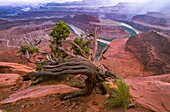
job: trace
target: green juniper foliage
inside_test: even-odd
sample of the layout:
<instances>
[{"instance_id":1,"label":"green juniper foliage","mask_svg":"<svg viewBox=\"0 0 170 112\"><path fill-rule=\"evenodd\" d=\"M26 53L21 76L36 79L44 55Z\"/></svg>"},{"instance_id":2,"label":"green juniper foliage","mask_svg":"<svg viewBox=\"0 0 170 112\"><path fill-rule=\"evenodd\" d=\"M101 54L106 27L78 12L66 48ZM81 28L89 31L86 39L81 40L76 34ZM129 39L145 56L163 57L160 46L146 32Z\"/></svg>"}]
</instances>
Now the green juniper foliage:
<instances>
[{"instance_id":1,"label":"green juniper foliage","mask_svg":"<svg viewBox=\"0 0 170 112\"><path fill-rule=\"evenodd\" d=\"M74 62L75 57L78 58L78 61L82 61L79 65L79 62L76 66L75 63L70 59L71 61L67 63L67 61L64 61L64 65L62 61L63 60L65 55L69 54L66 49L63 48L63 41L69 36L70 30L68 26L65 22L61 21L57 23L56 24L56 25L52 30L50 33L51 38L49 41L49 47L51 51L49 52L42 52L42 51L38 49L38 45L23 46L19 46L21 47L19 51L19 53L25 54L28 55L27 58L28 61L36 64L37 65L36 70L38 71L45 70L44 75L48 75L48 72L52 71L53 75L55 72L59 74L59 73L63 74L64 72L66 75L68 70L70 75L75 75L80 74L85 75L87 70L89 71L87 75L87 79L85 81L87 89L86 94L91 94L92 91L94 86L98 86L105 94L105 88L101 87L101 83L105 85L108 94L109 92L110 96L106 102L106 104L112 107L119 106L123 106L121 107L127 108L129 103L131 102L131 98L129 90L129 86L121 79L117 79L113 82L106 82L108 81L104 79L106 78L102 78L106 73L106 69L104 69L104 66L97 65L100 63L95 63L91 62L94 61L93 56L92 57L90 61L90 57L86 57L89 53L89 46L91 42L92 41L84 39L82 34L80 38L76 38L75 37L74 42L67 42L71 44L71 45L74 55L81 55L87 58L88 60L80 57L82 56L76 56L74 57L71 53ZM30 77L34 82L32 83L36 84L41 81L47 78L54 78L49 75L49 76L44 77L41 72L35 72L39 75L34 76L34 74ZM53 66L53 67L49 69L43 68L44 65L48 65ZM97 44L97 38L95 32L94 35L94 40ZM36 60L40 54L43 56L42 59ZM114 76L116 79L117 77L115 76L109 70L110 74L107 74L107 75ZM29 60L31 56L32 56L36 61ZM60 63L61 61L61 65L55 67L55 63L56 65ZM44 59L44 55L47 54L47 59ZM73 97L75 95L67 97L65 99ZM77 84L72 84L73 86L77 86ZM96 52L94 52L94 57L96 54ZM97 51L94 46L94 51L96 50ZM70 66L73 65L73 67ZM91 68L93 69L88 69Z\"/></svg>"},{"instance_id":2,"label":"green juniper foliage","mask_svg":"<svg viewBox=\"0 0 170 112\"><path fill-rule=\"evenodd\" d=\"M91 50L87 47L92 43L90 42L92 41L83 39L83 37L79 38L75 38L74 41L82 50L85 54L89 54L89 50ZM72 43L72 48L74 52L72 52L76 55L81 55L81 53L79 49L73 44Z\"/></svg>"},{"instance_id":3,"label":"green juniper foliage","mask_svg":"<svg viewBox=\"0 0 170 112\"><path fill-rule=\"evenodd\" d=\"M59 50L59 49L57 48L62 47L62 41L67 39L66 38L69 36L70 32L70 30L68 26L65 22L61 21L57 23L56 24L55 26L50 33L51 39L49 41L50 43L49 47L51 50L52 51L48 54L50 55L52 59L56 60L58 58L63 59L61 58L66 57L66 54ZM38 47L39 43L37 45L37 43L33 41L28 39L29 40L31 44L25 45L20 45L20 49L19 49L18 53L21 53L21 59L24 53L24 57L26 55L28 59L27 59L30 63L31 61L34 62L35 60L35 56L38 54L42 54ZM37 70L41 70L41 69L44 64L38 64L36 68ZM30 60L28 60L32 57L34 57L34 61Z\"/></svg>"},{"instance_id":4,"label":"green juniper foliage","mask_svg":"<svg viewBox=\"0 0 170 112\"><path fill-rule=\"evenodd\" d=\"M27 50L29 54L38 53L39 49L35 47L23 46L18 52L18 53L22 53L25 54L26 52Z\"/></svg>"},{"instance_id":5,"label":"green juniper foliage","mask_svg":"<svg viewBox=\"0 0 170 112\"><path fill-rule=\"evenodd\" d=\"M124 79L116 79L111 85L114 83L115 84L114 87L111 87L109 86L110 84L109 85L105 84L104 84L107 89L107 91L110 95L106 102L106 104L110 107L122 106L122 107L126 108L129 106L127 105L131 103L131 97L129 87L123 80Z\"/></svg>"},{"instance_id":6,"label":"green juniper foliage","mask_svg":"<svg viewBox=\"0 0 170 112\"><path fill-rule=\"evenodd\" d=\"M69 35L70 34L70 30L68 26L64 21L61 21L57 23L56 24L55 26L50 33L51 38L52 37L50 41L49 39L50 44L49 46L51 50L52 56L53 57L57 58L55 57L60 57L62 55L61 51L57 50L59 49L57 48L62 46L62 41L65 40L66 40L66 39Z\"/></svg>"}]
</instances>

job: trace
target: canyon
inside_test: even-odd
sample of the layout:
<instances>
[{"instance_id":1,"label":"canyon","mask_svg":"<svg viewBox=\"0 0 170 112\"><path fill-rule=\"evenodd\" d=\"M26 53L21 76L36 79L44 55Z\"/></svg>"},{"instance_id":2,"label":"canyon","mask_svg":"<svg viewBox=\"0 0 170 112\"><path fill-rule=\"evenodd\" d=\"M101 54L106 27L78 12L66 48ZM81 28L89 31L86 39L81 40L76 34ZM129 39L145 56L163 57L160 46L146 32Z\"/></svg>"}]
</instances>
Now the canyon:
<instances>
[{"instance_id":1,"label":"canyon","mask_svg":"<svg viewBox=\"0 0 170 112\"><path fill-rule=\"evenodd\" d=\"M52 77L51 79L36 85L32 85L30 80L28 78L28 74L33 71L35 71L35 66L22 59L18 53L18 43L24 42L24 38L26 37L32 40L36 38L42 40L40 47L44 50L48 50L50 36L48 35L57 22L64 21L69 25L70 33L68 40L72 40L91 27L98 27L97 35L99 48L98 55L102 57L100 63L109 70L125 81L130 88L130 93L133 99L135 106L134 108L130 108L125 111L130 112L169 112L170 108L168 104L170 103L170 16L168 12L169 6L168 4L160 10L146 10L145 4L139 3L119 3L113 6L108 6L100 0L96 5L92 5L92 2L88 0L85 0L81 2L51 3L47 3L36 6L0 6L1 11L0 12L0 111L14 112L15 111L20 112L24 111L25 112L37 112L41 111L44 112L49 111L53 112L57 111L61 112L66 111L71 111L75 112L79 111L83 111L87 112L92 111L96 112L100 111L111 112L111 111L124 112L124 109L120 108L105 108L105 102L108 97L108 94L102 96L97 89L89 96L70 100L65 101L61 101L58 97L59 94L72 92L80 90L74 86L76 81L81 84L82 79L79 77L72 77L64 80L57 77ZM106 1L111 3L111 0ZM94 4L97 0L93 2Z\"/></svg>"},{"instance_id":2,"label":"canyon","mask_svg":"<svg viewBox=\"0 0 170 112\"><path fill-rule=\"evenodd\" d=\"M129 112L134 111L136 112L141 111L151 112L152 111L158 112L165 111L169 111L170 109L168 104L170 100L169 101L170 92L168 88L170 87L169 81L170 77L169 73L170 68L168 68L169 64L169 61L167 61L170 55L167 49L169 49L169 37L161 33L154 31L148 31L150 32L140 33L134 37L126 38L122 38L116 39L111 42L107 51L103 55L104 58L101 61L101 63L114 73L125 80L130 87L130 92L137 107L135 108L128 109ZM13 63L1 62L0 65L1 81L0 85L4 87L0 89L0 91L6 92L6 96L2 95L0 104L2 104L1 109L14 109L15 111L15 106L12 104L18 105L19 110L28 111L32 106L24 106L24 102L29 105L33 105L33 109L35 106L37 111L42 109L41 105L48 105L50 111L55 111L57 108L62 107L67 110L69 109L73 111L79 110L81 111L81 106L84 106L87 102L88 106L85 110L89 108L93 110L93 111L104 110L108 112L112 110L106 108L102 108L104 104L100 103L108 97L106 96L100 96L99 94L90 96L84 99L90 99L86 102L83 102L77 106L76 110L75 109L73 103L70 107L62 105L58 98L56 98L55 94L66 93L72 91L77 91L77 88L69 87L65 80L61 82L63 83L57 81L53 82L53 80L43 83L39 85L30 87L30 81L25 79L30 71L35 71L30 67L24 65ZM55 108L50 108L54 103L58 103ZM79 80L80 79L74 78L69 80L72 81ZM67 105L69 105L69 101L62 101ZM163 47L160 42L164 42L166 43ZM161 45L158 47L153 47L159 43ZM93 102L98 102L98 105L93 105ZM123 112L123 110L119 109L117 111ZM149 39L147 35L152 35ZM11 108L6 108L9 104ZM140 45L146 45L142 48ZM44 112L47 109L43 108ZM50 103L52 99L53 103L51 103ZM138 46L135 44L140 44ZM164 52L163 54L159 52ZM56 91L59 89L61 91ZM149 42L153 42L149 44ZM162 67L158 66L161 65ZM37 103L40 102L41 104ZM6 99L3 98L6 97Z\"/></svg>"}]
</instances>

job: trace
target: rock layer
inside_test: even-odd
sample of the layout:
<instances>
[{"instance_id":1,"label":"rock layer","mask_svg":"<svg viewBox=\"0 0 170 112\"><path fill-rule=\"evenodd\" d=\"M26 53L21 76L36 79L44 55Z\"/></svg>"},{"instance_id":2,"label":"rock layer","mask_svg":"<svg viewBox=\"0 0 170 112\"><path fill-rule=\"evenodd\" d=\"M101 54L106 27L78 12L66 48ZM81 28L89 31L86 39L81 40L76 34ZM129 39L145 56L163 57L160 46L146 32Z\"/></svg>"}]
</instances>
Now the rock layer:
<instances>
[{"instance_id":1,"label":"rock layer","mask_svg":"<svg viewBox=\"0 0 170 112\"><path fill-rule=\"evenodd\" d=\"M0 73L13 73L18 74L22 76L25 76L30 72L34 71L34 69L30 67L23 65L15 63L1 62L0 63Z\"/></svg>"},{"instance_id":2,"label":"rock layer","mask_svg":"<svg viewBox=\"0 0 170 112\"><path fill-rule=\"evenodd\" d=\"M167 75L155 76L144 77L140 78L128 79L126 81L130 86L130 88L131 94L135 103L136 104L153 111L156 112L169 112L170 110L170 105L169 107L170 101L170 74L165 74Z\"/></svg>"},{"instance_id":3,"label":"rock layer","mask_svg":"<svg viewBox=\"0 0 170 112\"><path fill-rule=\"evenodd\" d=\"M14 86L20 86L23 80L23 79L20 75L16 74L0 74L0 88Z\"/></svg>"},{"instance_id":4,"label":"rock layer","mask_svg":"<svg viewBox=\"0 0 170 112\"><path fill-rule=\"evenodd\" d=\"M168 27L170 26L170 18L168 18L168 16L164 14L156 12L148 12L147 14L141 15L137 15L132 18L133 21L137 21L147 23L153 25L163 26Z\"/></svg>"},{"instance_id":5,"label":"rock layer","mask_svg":"<svg viewBox=\"0 0 170 112\"><path fill-rule=\"evenodd\" d=\"M17 92L9 96L10 97L0 102L0 104L5 104L15 102L22 99L31 98L36 98L45 96L53 94L61 94L70 92L74 91L79 90L79 89L67 86L67 85L60 84L58 85L53 85L39 86L31 87L27 89L21 91L17 91Z\"/></svg>"},{"instance_id":6,"label":"rock layer","mask_svg":"<svg viewBox=\"0 0 170 112\"><path fill-rule=\"evenodd\" d=\"M138 35L134 36L130 38L129 39L126 44L126 50L132 53L140 62L143 66L143 70L146 71L153 72L154 75L161 74L163 74L170 73L170 37L167 36L162 34L155 31L151 31L143 33L142 33Z\"/></svg>"},{"instance_id":7,"label":"rock layer","mask_svg":"<svg viewBox=\"0 0 170 112\"><path fill-rule=\"evenodd\" d=\"M116 39L111 42L108 49L103 55L104 59L101 60L101 63L107 67L114 73L118 75L119 77L126 78L134 77L145 76L151 75L152 74L148 72L144 72L142 71L142 67L141 65L135 56L131 53L127 51L125 51L126 43L128 39L129 38L124 38L122 39Z\"/></svg>"}]
</instances>

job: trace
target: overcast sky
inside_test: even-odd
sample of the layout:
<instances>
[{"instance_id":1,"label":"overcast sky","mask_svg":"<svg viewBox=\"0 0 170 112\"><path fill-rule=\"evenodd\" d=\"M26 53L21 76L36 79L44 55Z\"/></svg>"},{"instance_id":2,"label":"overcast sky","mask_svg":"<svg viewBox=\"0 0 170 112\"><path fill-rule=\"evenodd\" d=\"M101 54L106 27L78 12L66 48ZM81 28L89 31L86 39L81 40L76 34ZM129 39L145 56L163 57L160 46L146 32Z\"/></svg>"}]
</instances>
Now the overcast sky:
<instances>
[{"instance_id":1,"label":"overcast sky","mask_svg":"<svg viewBox=\"0 0 170 112\"><path fill-rule=\"evenodd\" d=\"M51 1L56 2L60 2L73 1L83 1L81 0L0 0L0 3L23 3L28 2L26 3L39 2L50 2ZM146 2L151 0L112 0L110 1L117 2ZM104 1L106 0L102 0ZM97 1L98 0L96 0L96 1Z\"/></svg>"}]
</instances>

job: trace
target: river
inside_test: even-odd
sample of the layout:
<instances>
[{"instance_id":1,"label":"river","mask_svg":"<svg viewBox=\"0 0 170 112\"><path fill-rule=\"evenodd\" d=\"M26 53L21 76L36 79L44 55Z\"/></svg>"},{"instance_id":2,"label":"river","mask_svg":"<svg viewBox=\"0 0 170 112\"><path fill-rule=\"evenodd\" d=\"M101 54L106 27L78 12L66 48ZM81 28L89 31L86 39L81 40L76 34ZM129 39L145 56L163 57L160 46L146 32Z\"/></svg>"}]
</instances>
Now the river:
<instances>
[{"instance_id":1,"label":"river","mask_svg":"<svg viewBox=\"0 0 170 112\"><path fill-rule=\"evenodd\" d=\"M100 19L100 23L97 23L91 22L92 24L101 25L116 26L123 26L126 31L129 32L129 36L128 34L125 38L135 35L141 32L142 31L140 31L125 23L111 20L109 19L107 19L103 20L105 19ZM79 35L79 36L83 33L85 32L81 29L73 25L69 24L70 28L78 35ZM110 41L108 41L105 39L99 39L96 41L98 41L105 44L110 44Z\"/></svg>"},{"instance_id":2,"label":"river","mask_svg":"<svg viewBox=\"0 0 170 112\"><path fill-rule=\"evenodd\" d=\"M123 22L120 22L108 19L100 19L101 23L101 25L105 25L116 26L123 26L131 29L137 33L137 34L142 32L138 30L130 25ZM99 24L100 24L100 23L99 22Z\"/></svg>"},{"instance_id":3,"label":"river","mask_svg":"<svg viewBox=\"0 0 170 112\"><path fill-rule=\"evenodd\" d=\"M91 23L93 24L102 25L117 26L123 26L126 31L130 33L124 38L128 38L137 34L141 32L142 31L140 31L125 23L121 22L119 22L107 19L106 20L100 19L100 23ZM102 55L107 49L109 45L113 39L109 40L109 39L104 38L102 39L97 39L99 46L103 48L99 51L98 52L96 55L97 58L98 56L99 60ZM85 32L81 29L73 25L69 24L70 28L78 35L79 35L79 36L83 33Z\"/></svg>"},{"instance_id":4,"label":"river","mask_svg":"<svg viewBox=\"0 0 170 112\"><path fill-rule=\"evenodd\" d=\"M85 34L83 30L73 25L69 24L70 28L79 36L82 34ZM105 44L110 44L110 41L102 40L103 39L98 39L96 40Z\"/></svg>"}]
</instances>

